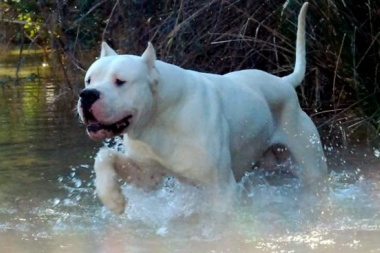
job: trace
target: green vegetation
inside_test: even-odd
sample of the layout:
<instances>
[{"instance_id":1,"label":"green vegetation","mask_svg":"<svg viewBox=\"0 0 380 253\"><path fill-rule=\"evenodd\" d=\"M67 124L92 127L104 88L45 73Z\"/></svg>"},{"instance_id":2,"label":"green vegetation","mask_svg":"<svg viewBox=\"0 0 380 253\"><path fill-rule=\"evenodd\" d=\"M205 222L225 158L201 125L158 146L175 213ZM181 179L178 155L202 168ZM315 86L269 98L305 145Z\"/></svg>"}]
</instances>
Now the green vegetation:
<instances>
[{"instance_id":1,"label":"green vegetation","mask_svg":"<svg viewBox=\"0 0 380 253\"><path fill-rule=\"evenodd\" d=\"M127 1L85 0L51 1L52 0L27 1L5 0L0 5L0 43L18 45L30 43L41 47L64 75L67 87L75 93L80 88L73 83L80 83L84 70L97 54L100 42L105 40L122 53L141 53L150 39L155 45L159 58L186 68L209 72L224 73L237 69L258 68L281 76L290 72L294 61L294 46L297 14L303 1L299 0L281 1L277 0L243 0L237 1L205 0L131 0ZM299 93L302 106L311 115L349 126L353 129L366 123L371 123L379 133L380 119L379 67L380 59L380 0L347 0L341 1L319 0L310 0L311 5L308 14L307 36L308 56L308 67L305 85L300 88Z\"/></svg>"}]
</instances>

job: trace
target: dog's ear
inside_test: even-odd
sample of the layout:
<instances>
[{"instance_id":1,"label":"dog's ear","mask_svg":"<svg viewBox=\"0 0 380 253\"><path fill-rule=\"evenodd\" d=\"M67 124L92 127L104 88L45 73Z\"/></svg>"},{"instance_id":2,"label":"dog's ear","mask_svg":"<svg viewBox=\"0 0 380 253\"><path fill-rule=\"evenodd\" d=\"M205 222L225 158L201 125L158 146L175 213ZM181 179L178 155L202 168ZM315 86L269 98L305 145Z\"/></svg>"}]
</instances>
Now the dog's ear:
<instances>
[{"instance_id":1,"label":"dog's ear","mask_svg":"<svg viewBox=\"0 0 380 253\"><path fill-rule=\"evenodd\" d=\"M117 54L106 42L102 42L101 47L101 51L100 56L101 58L107 56L117 55Z\"/></svg>"},{"instance_id":2,"label":"dog's ear","mask_svg":"<svg viewBox=\"0 0 380 253\"><path fill-rule=\"evenodd\" d=\"M142 55L143 60L145 61L148 66L148 69L152 69L154 66L155 61L156 59L156 55L155 50L151 42L148 42L148 46Z\"/></svg>"}]
</instances>

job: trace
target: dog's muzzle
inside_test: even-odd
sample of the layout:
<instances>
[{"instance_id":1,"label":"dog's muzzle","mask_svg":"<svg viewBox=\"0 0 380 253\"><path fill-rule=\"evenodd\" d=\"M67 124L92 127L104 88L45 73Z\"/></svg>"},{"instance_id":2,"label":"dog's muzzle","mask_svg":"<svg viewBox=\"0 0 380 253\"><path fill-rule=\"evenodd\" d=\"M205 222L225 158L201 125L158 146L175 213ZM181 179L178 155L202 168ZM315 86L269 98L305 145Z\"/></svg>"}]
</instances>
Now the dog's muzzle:
<instances>
[{"instance_id":1,"label":"dog's muzzle","mask_svg":"<svg viewBox=\"0 0 380 253\"><path fill-rule=\"evenodd\" d=\"M84 89L80 94L80 101L83 112L83 117L84 117L86 121L94 120L97 121L91 112L91 108L94 103L100 98L100 93L98 90L94 89Z\"/></svg>"},{"instance_id":2,"label":"dog's muzzle","mask_svg":"<svg viewBox=\"0 0 380 253\"><path fill-rule=\"evenodd\" d=\"M122 119L112 124L104 124L99 121L93 114L91 109L93 105L100 97L100 92L95 89L84 89L80 94L80 106L82 110L83 116L83 120L86 125L88 134L91 138L98 139L102 139L112 137L120 134L130 125L133 115L128 115Z\"/></svg>"}]
</instances>

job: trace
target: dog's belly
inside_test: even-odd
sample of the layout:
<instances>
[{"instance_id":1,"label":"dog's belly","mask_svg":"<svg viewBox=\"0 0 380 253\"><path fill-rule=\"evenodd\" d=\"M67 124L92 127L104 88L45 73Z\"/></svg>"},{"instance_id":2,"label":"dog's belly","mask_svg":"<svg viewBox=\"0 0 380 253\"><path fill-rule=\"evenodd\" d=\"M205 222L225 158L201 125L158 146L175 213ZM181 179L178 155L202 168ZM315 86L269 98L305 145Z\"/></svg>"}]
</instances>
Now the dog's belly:
<instances>
[{"instance_id":1,"label":"dog's belly","mask_svg":"<svg viewBox=\"0 0 380 253\"><path fill-rule=\"evenodd\" d=\"M270 147L271 143L270 141L271 133L270 127L263 130L260 135L254 138L248 138L235 145L231 150L231 156L232 168L234 176L236 181L240 181L240 180L244 175L247 171L251 171L253 167L262 157L265 151Z\"/></svg>"},{"instance_id":2,"label":"dog's belly","mask_svg":"<svg viewBox=\"0 0 380 253\"><path fill-rule=\"evenodd\" d=\"M275 130L275 125L272 113L267 102L254 91L250 92L246 90L242 90L238 100L234 101L232 105L230 100L224 106L224 110L229 127L231 161L233 173L236 180L239 181L246 172L252 170L253 164L260 160L264 153L272 143L272 137Z\"/></svg>"}]
</instances>

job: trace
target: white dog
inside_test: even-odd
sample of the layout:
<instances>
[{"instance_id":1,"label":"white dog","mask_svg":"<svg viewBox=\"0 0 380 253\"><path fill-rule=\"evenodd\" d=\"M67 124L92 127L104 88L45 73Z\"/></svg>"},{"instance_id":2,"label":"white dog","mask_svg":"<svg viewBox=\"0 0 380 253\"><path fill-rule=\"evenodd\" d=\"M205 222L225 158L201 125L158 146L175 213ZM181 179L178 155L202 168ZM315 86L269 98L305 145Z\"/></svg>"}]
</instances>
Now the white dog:
<instances>
[{"instance_id":1,"label":"white dog","mask_svg":"<svg viewBox=\"0 0 380 253\"><path fill-rule=\"evenodd\" d=\"M126 202L116 178L121 178L128 183L149 189L158 185L166 174L172 175L190 184L215 186L214 190L221 194L243 176L272 146L280 144L286 147L298 169L293 172L307 188L318 188L320 183L324 182L327 172L325 159L317 130L312 121L300 107L295 89L302 81L305 73L305 17L308 3L304 3L298 19L296 51L296 60L294 72L282 78L257 70L243 70L221 75L196 72L157 60L154 48L150 42L142 56L118 55L106 43L102 43L100 58L91 65L85 77L86 88L81 92L77 110L82 120L87 126L87 133L92 138L98 140L124 134L124 153L105 148L100 150L95 160L96 184L97 194L106 207L118 214L123 213Z\"/></svg>"}]
</instances>

